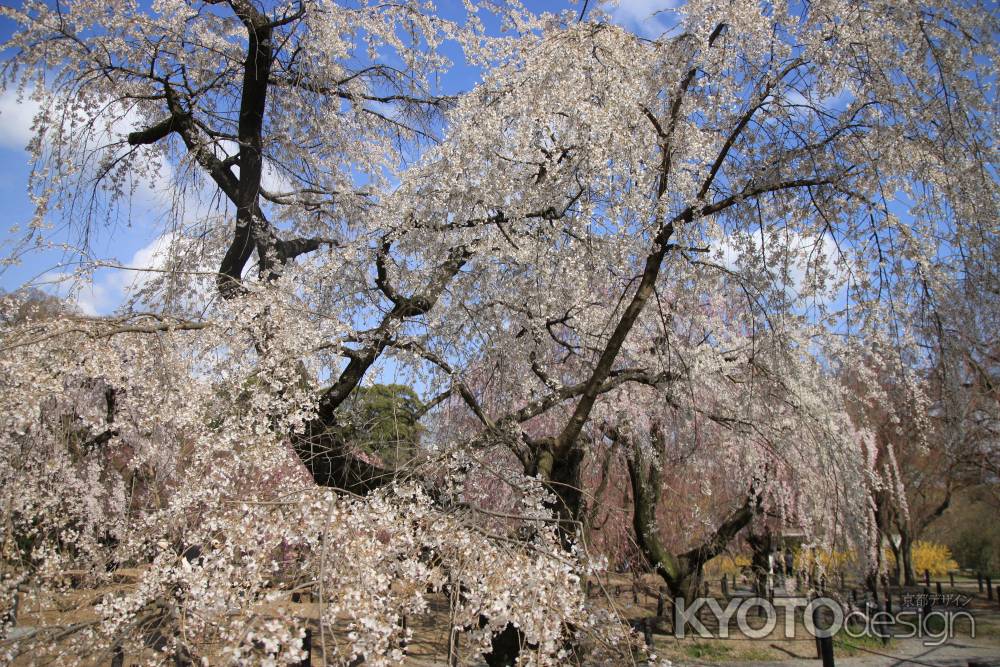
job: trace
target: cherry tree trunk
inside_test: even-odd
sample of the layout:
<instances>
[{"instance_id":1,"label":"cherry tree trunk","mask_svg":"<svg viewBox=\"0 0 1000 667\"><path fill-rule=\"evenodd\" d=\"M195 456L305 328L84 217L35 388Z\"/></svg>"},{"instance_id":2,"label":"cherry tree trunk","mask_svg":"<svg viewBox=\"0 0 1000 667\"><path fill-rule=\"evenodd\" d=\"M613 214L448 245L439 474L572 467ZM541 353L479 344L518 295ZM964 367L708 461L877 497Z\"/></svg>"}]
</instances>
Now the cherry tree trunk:
<instances>
[{"instance_id":1,"label":"cherry tree trunk","mask_svg":"<svg viewBox=\"0 0 1000 667\"><path fill-rule=\"evenodd\" d=\"M897 565L901 570L903 577L905 586L916 586L916 580L912 560L913 539L909 532L901 532L901 538L897 560Z\"/></svg>"}]
</instances>

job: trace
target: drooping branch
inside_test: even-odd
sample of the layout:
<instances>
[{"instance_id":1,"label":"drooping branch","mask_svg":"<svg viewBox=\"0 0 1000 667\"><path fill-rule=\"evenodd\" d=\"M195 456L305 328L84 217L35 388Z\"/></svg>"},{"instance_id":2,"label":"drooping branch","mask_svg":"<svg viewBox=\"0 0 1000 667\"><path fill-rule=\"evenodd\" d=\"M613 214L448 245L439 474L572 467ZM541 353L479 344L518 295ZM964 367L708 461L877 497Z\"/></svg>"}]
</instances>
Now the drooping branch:
<instances>
[{"instance_id":1,"label":"drooping branch","mask_svg":"<svg viewBox=\"0 0 1000 667\"><path fill-rule=\"evenodd\" d=\"M661 153L661 162L657 188L657 197L661 197L665 194L672 167L672 150L671 145L684 99L698 72L698 67L691 67L686 73L673 96L668 118L668 122L665 128L653 112L645 107L642 108L643 114L650 120L658 136ZM713 47L715 42L727 29L727 24L719 23L710 35L708 41L709 48ZM685 34L678 37L678 41L689 36Z\"/></svg>"},{"instance_id":2,"label":"drooping branch","mask_svg":"<svg viewBox=\"0 0 1000 667\"><path fill-rule=\"evenodd\" d=\"M662 228L655 241L653 251L647 256L639 285L618 321L584 387L581 398L568 422L556 438L555 449L557 453L566 452L572 447L588 419L597 399L601 385L608 377L624 343L652 293L664 258L668 250L667 242L674 232L674 225L670 223Z\"/></svg>"},{"instance_id":3,"label":"drooping branch","mask_svg":"<svg viewBox=\"0 0 1000 667\"><path fill-rule=\"evenodd\" d=\"M740 192L702 206L688 206L662 227L654 240L651 253L646 258L638 286L611 334L587 382L579 402L570 418L556 440L556 451L566 451L576 439L587 421L599 395L599 388L609 375L624 343L652 294L663 260L672 247L669 243L677 224L688 223L723 211L746 199L769 193L792 189L831 184L845 175L826 177L818 176L777 181L761 185L750 183Z\"/></svg>"},{"instance_id":4,"label":"drooping branch","mask_svg":"<svg viewBox=\"0 0 1000 667\"><path fill-rule=\"evenodd\" d=\"M296 88L319 95L335 97L356 102L370 102L384 104L397 103L434 107L441 107L453 103L457 98L453 96L432 96L420 97L415 95L399 94L388 94L382 95L352 91L341 87L340 84L326 85L313 82L301 74L294 72L287 76L272 76L270 84L288 88Z\"/></svg>"},{"instance_id":5,"label":"drooping branch","mask_svg":"<svg viewBox=\"0 0 1000 667\"><path fill-rule=\"evenodd\" d=\"M473 393L466 383L459 378L450 364L439 355L428 349L417 340L393 340L390 344L395 348L412 352L437 366L452 379L452 387L445 394L451 395L456 389L462 399L487 430L492 432L496 430L496 424L490 419Z\"/></svg>"},{"instance_id":6,"label":"drooping branch","mask_svg":"<svg viewBox=\"0 0 1000 667\"><path fill-rule=\"evenodd\" d=\"M727 137L716 157L697 195L697 199L703 199L716 179L719 171L726 160L731 150L757 111L763 107L774 88L784 77L802 65L801 59L797 59L788 65L774 78L763 84L756 98L740 118Z\"/></svg>"},{"instance_id":7,"label":"drooping branch","mask_svg":"<svg viewBox=\"0 0 1000 667\"><path fill-rule=\"evenodd\" d=\"M796 187L824 184L831 181L821 178L800 178L761 185L750 183L739 194L726 197L706 205L690 205L670 220L660 226L644 264L638 285L617 323L595 365L585 390L572 415L556 439L556 452L567 452L573 445L587 421L596 402L598 388L608 376L625 341L653 292L664 258L671 248L669 243L677 225L718 213L747 198ZM756 100L741 117L725 140L699 190L697 199L701 200L707 193L737 140L744 132L754 114L764 103L775 86L787 75L802 64L796 59L780 71L777 76L762 83ZM666 193L670 165L668 144L675 125L681 96L686 92L693 74L689 73L675 96L669 129L665 130L652 114L645 112L656 127L664 157L657 183L656 198L658 202ZM719 24L712 33L710 44L724 31L724 24Z\"/></svg>"}]
</instances>

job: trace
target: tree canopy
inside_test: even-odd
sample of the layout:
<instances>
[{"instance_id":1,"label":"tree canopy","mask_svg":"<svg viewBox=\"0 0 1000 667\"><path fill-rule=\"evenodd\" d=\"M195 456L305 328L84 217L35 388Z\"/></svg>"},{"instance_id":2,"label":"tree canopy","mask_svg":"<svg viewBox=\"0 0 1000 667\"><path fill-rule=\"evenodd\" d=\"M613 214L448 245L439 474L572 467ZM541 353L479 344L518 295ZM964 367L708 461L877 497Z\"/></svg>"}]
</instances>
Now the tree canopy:
<instances>
[{"instance_id":1,"label":"tree canopy","mask_svg":"<svg viewBox=\"0 0 1000 667\"><path fill-rule=\"evenodd\" d=\"M818 543L846 542L871 555L880 527L871 498L888 484L872 426L848 405L884 402L890 424L929 410L927 371L961 357L966 376L998 364L988 334L997 314L996 16L982 4L962 2L684 2L673 14L677 26L652 40L635 35L598 10L534 14L514 0L469 1L459 16L418 0L391 2L212 0L136 2L71 0L0 8L19 27L5 43L0 83L36 101L31 189L38 210L24 241L70 243L81 279L107 262L88 243L106 229L140 184L166 182L172 204L163 219L165 255L130 301L111 317L0 318L0 479L5 512L3 605L11 607L19 586L52 592L67 568L106 583L109 561L138 567L139 586L102 597L95 619L66 635L43 629L6 645L11 656L32 647L57 657L103 655L152 641L182 662L202 658L210 636L227 660L301 661L305 629L315 627L329 661L399 662L400 617L427 612L429 595L451 591L452 623L486 653L507 627L535 649L521 658L548 664L629 653L630 632L587 603L579 581L602 566L585 527L600 496L588 470L615 460L629 472L636 541L678 597L690 594L705 561L754 520L794 525ZM681 512L663 511L666 482L685 477L701 487ZM481 82L458 95L441 84L457 60L481 68ZM322 610L316 624L284 603L287 591L313 591ZM668 545L663 524L699 521L701 529ZM365 385L388 363L407 385ZM386 443L405 443L406 456L386 457ZM22 306L17 295L4 299L4 314Z\"/></svg>"}]
</instances>

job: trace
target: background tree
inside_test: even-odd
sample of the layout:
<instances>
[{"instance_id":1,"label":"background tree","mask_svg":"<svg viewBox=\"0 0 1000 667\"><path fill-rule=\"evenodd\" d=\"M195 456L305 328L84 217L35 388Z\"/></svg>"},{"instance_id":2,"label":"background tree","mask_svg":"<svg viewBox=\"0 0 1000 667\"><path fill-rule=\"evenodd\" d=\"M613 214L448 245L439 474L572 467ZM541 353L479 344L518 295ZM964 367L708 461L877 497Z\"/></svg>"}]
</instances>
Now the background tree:
<instances>
[{"instance_id":1,"label":"background tree","mask_svg":"<svg viewBox=\"0 0 1000 667\"><path fill-rule=\"evenodd\" d=\"M345 443L377 456L393 469L400 468L413 460L418 453L423 426L418 422L424 411L422 403L411 387L397 384L376 384L369 387L360 387L339 409L343 414L337 418L341 425L339 436Z\"/></svg>"},{"instance_id":2,"label":"background tree","mask_svg":"<svg viewBox=\"0 0 1000 667\"><path fill-rule=\"evenodd\" d=\"M28 289L16 295L6 293L0 290L0 303L3 308L0 312L0 323L7 326L19 325L28 322L36 322L67 315L73 312L73 308L63 300L37 289Z\"/></svg>"}]
</instances>

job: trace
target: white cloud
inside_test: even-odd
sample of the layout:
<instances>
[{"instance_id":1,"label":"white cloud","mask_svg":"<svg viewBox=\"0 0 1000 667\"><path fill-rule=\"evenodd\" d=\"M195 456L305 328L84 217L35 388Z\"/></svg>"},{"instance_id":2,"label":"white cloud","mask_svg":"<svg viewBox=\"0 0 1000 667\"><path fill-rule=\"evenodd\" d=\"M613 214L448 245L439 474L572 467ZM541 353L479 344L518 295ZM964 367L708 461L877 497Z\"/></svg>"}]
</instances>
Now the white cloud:
<instances>
[{"instance_id":1,"label":"white cloud","mask_svg":"<svg viewBox=\"0 0 1000 667\"><path fill-rule=\"evenodd\" d=\"M677 18L675 10L682 4L681 0L618 0L604 3L604 9L610 13L613 21L632 30L640 35L651 38L656 38L676 28Z\"/></svg>"},{"instance_id":2,"label":"white cloud","mask_svg":"<svg viewBox=\"0 0 1000 667\"><path fill-rule=\"evenodd\" d=\"M848 277L848 272L835 242L827 233L818 238L804 235L793 230L779 230L774 233L766 233L763 240L763 253L761 246L762 240L759 233L748 233L740 236L728 235L719 242L713 252L713 261L731 271L752 274L765 269L771 272L777 272L783 262L787 262L788 281L782 286L788 297L795 299L812 287L820 287L821 274L824 282L816 299L823 303L829 303L842 288Z\"/></svg>"},{"instance_id":3,"label":"white cloud","mask_svg":"<svg viewBox=\"0 0 1000 667\"><path fill-rule=\"evenodd\" d=\"M93 316L106 314L112 311L121 301L120 295L114 287L99 280L93 281L83 280L71 273L56 271L45 273L35 284L50 293L75 305L84 315Z\"/></svg>"},{"instance_id":4,"label":"white cloud","mask_svg":"<svg viewBox=\"0 0 1000 667\"><path fill-rule=\"evenodd\" d=\"M112 285L122 301L129 294L138 291L150 281L155 275L156 271L166 266L174 239L173 234L165 234L155 238L151 242L135 251L132 258L124 264L137 270L116 269L111 272L106 279L107 284Z\"/></svg>"},{"instance_id":5,"label":"white cloud","mask_svg":"<svg viewBox=\"0 0 1000 667\"><path fill-rule=\"evenodd\" d=\"M819 111L830 113L844 112L853 101L854 97L850 90L843 88L837 94L825 97L819 97L814 89L807 90L805 95L794 89L789 89L785 92L783 103L789 105L792 114L802 119L814 115Z\"/></svg>"},{"instance_id":6,"label":"white cloud","mask_svg":"<svg viewBox=\"0 0 1000 667\"><path fill-rule=\"evenodd\" d=\"M0 94L0 147L17 150L24 150L32 137L31 126L35 115L39 109L39 105L29 97L27 91L23 99L19 103L16 91L7 89Z\"/></svg>"},{"instance_id":7,"label":"white cloud","mask_svg":"<svg viewBox=\"0 0 1000 667\"><path fill-rule=\"evenodd\" d=\"M140 293L143 289L151 287L150 283L166 277L168 272L181 265L189 268L196 273L172 275L167 282L156 284L155 294L169 293L172 306L198 311L202 310L215 296L215 268L211 259L200 254L200 240L173 233L166 233L156 238L135 252L124 268L114 270L107 275L105 283L118 294L119 305L134 297L141 301L150 295Z\"/></svg>"},{"instance_id":8,"label":"white cloud","mask_svg":"<svg viewBox=\"0 0 1000 667\"><path fill-rule=\"evenodd\" d=\"M120 264L109 262L112 266L99 267L86 276L60 270L49 271L38 278L32 284L75 305L84 315L93 316L110 314L134 297L153 280L163 276L173 253L183 252L197 242L191 239L182 239L178 244L176 235L169 233L157 237L133 253L130 259ZM199 308L205 305L213 296L214 279L195 285L192 291L188 292L184 302L188 307ZM206 265L197 269L208 274L213 270Z\"/></svg>"},{"instance_id":9,"label":"white cloud","mask_svg":"<svg viewBox=\"0 0 1000 667\"><path fill-rule=\"evenodd\" d=\"M16 90L8 89L0 93L0 148L23 150L34 136L32 126L35 116L43 106L37 98L39 92L44 93L33 86L27 86L20 100ZM144 126L144 120L132 109L127 110L120 104L115 103L106 106L101 114L94 119L89 131L88 143L92 146L110 146L122 142L129 133ZM173 191L174 171L171 164L163 163L156 178L142 178L137 185L134 202L142 207L162 210L164 203L169 203ZM79 132L89 119L79 110L76 115ZM118 147L119 152L125 149Z\"/></svg>"},{"instance_id":10,"label":"white cloud","mask_svg":"<svg viewBox=\"0 0 1000 667\"><path fill-rule=\"evenodd\" d=\"M91 283L78 291L76 298L76 302L81 311L88 315L92 316L108 312L116 306L115 302L114 295L110 293L107 287L99 283Z\"/></svg>"}]
</instances>

